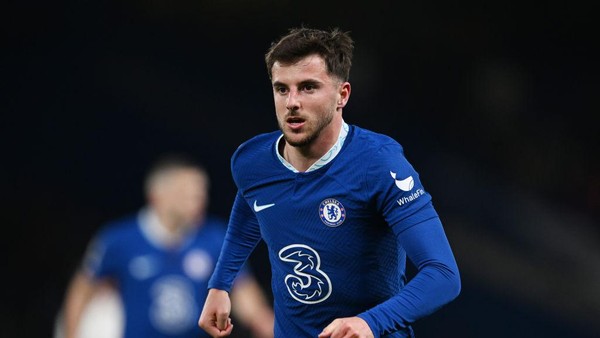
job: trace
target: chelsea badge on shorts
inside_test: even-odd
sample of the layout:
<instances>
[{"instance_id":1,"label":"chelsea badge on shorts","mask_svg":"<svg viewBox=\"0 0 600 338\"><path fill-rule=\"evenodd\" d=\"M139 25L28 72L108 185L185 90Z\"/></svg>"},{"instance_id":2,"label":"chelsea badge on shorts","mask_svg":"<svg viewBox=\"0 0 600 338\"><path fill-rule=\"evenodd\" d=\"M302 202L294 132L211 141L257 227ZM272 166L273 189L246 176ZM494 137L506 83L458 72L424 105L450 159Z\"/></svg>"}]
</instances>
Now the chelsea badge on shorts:
<instances>
[{"instance_id":1,"label":"chelsea badge on shorts","mask_svg":"<svg viewBox=\"0 0 600 338\"><path fill-rule=\"evenodd\" d=\"M323 223L330 227L336 227L342 224L346 217L346 211L343 205L337 200L332 198L324 199L320 204L319 209L319 215Z\"/></svg>"}]
</instances>

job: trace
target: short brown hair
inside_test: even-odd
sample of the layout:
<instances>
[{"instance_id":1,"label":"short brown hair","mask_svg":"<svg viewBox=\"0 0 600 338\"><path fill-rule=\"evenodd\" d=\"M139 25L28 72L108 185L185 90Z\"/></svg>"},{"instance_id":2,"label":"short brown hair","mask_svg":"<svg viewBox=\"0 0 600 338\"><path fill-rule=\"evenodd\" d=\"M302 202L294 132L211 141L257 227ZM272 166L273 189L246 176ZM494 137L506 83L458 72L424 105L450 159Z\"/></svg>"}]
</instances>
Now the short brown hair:
<instances>
[{"instance_id":1,"label":"short brown hair","mask_svg":"<svg viewBox=\"0 0 600 338\"><path fill-rule=\"evenodd\" d=\"M288 64L294 63L307 56L313 54L317 54L323 58L326 64L328 73L337 77L343 81L348 81L352 62L354 43L348 32L343 32L338 28L334 28L328 31L303 27L298 28L291 28L288 33L282 37L277 41L273 42L265 56L265 60L269 77L272 80L272 68L275 62L280 62Z\"/></svg>"}]
</instances>

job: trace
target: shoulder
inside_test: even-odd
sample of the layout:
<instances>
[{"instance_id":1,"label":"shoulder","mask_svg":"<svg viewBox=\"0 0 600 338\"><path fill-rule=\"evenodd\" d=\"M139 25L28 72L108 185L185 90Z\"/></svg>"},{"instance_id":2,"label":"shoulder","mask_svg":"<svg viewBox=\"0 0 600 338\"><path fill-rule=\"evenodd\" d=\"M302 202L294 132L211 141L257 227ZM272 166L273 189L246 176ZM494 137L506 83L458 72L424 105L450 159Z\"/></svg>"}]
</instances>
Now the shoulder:
<instances>
[{"instance_id":1,"label":"shoulder","mask_svg":"<svg viewBox=\"0 0 600 338\"><path fill-rule=\"evenodd\" d=\"M139 232L138 224L139 224L138 218L138 214L129 214L129 215L109 221L101 226L97 233L96 238L105 241L115 242L121 240L125 240L129 239L134 236L136 236Z\"/></svg>"},{"instance_id":2,"label":"shoulder","mask_svg":"<svg viewBox=\"0 0 600 338\"><path fill-rule=\"evenodd\" d=\"M268 133L261 134L250 139L240 145L231 157L231 170L234 181L239 188L246 187L254 182L259 181L267 177L272 177L279 174L283 168L276 154L275 149L276 143L281 134L280 130Z\"/></svg>"},{"instance_id":3,"label":"shoulder","mask_svg":"<svg viewBox=\"0 0 600 338\"><path fill-rule=\"evenodd\" d=\"M278 130L272 132L260 134L242 143L236 150L232 156L232 166L243 161L251 161L257 158L270 155L274 148L275 143L281 134Z\"/></svg>"},{"instance_id":4,"label":"shoulder","mask_svg":"<svg viewBox=\"0 0 600 338\"><path fill-rule=\"evenodd\" d=\"M397 140L390 136L353 125L351 126L350 139L348 150L355 156L360 156L365 157L370 161L366 163L371 163L374 161L384 161L390 157L390 154L396 155L403 155L404 150L401 144Z\"/></svg>"},{"instance_id":5,"label":"shoulder","mask_svg":"<svg viewBox=\"0 0 600 338\"><path fill-rule=\"evenodd\" d=\"M112 256L124 250L122 249L131 247L131 243L138 243L138 239L141 234L139 230L137 214L133 214L106 222L96 232L88 244L84 260L84 266L89 269L97 270L100 263L106 260L101 257ZM114 259L112 263L117 263Z\"/></svg>"},{"instance_id":6,"label":"shoulder","mask_svg":"<svg viewBox=\"0 0 600 338\"><path fill-rule=\"evenodd\" d=\"M204 219L199 229L196 233L194 237L195 246L204 250L213 250L213 252L219 252L226 235L227 227L226 219L210 214Z\"/></svg>"},{"instance_id":7,"label":"shoulder","mask_svg":"<svg viewBox=\"0 0 600 338\"><path fill-rule=\"evenodd\" d=\"M397 140L390 136L382 133L377 132L357 126L352 125L353 132L353 136L362 141L366 142L370 145L376 147L388 145L395 145L400 146Z\"/></svg>"},{"instance_id":8,"label":"shoulder","mask_svg":"<svg viewBox=\"0 0 600 338\"><path fill-rule=\"evenodd\" d=\"M417 173L414 168L405 155L403 147L397 140L390 136L355 126L352 126L348 148L346 151L342 165L346 167L352 166L352 164L361 163L360 168L356 174L363 173L362 179L365 179L369 186L376 186L375 182L383 183L382 187L387 187L395 178L418 177Z\"/></svg>"}]
</instances>

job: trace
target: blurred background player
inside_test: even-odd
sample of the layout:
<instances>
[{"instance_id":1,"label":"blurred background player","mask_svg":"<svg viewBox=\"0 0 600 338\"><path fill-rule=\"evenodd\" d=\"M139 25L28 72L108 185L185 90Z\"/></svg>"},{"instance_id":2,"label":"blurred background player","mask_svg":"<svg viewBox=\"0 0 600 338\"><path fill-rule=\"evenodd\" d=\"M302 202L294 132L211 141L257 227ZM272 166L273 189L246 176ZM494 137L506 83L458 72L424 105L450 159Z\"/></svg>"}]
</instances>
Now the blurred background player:
<instances>
[{"instance_id":1,"label":"blurred background player","mask_svg":"<svg viewBox=\"0 0 600 338\"><path fill-rule=\"evenodd\" d=\"M218 257L226 230L226 221L207 213L209 194L209 178L205 169L185 156L169 155L156 162L146 175L145 188L147 205L135 214L110 222L101 229L90 243L81 266L72 278L65 297L63 307L58 316L56 336L65 338L94 337L126 338L179 337L209 337L196 325L207 291L207 283ZM234 317L239 320L242 327L240 337L268 338L273 336L273 313L266 297L248 267L237 279L231 295Z\"/></svg>"}]
</instances>

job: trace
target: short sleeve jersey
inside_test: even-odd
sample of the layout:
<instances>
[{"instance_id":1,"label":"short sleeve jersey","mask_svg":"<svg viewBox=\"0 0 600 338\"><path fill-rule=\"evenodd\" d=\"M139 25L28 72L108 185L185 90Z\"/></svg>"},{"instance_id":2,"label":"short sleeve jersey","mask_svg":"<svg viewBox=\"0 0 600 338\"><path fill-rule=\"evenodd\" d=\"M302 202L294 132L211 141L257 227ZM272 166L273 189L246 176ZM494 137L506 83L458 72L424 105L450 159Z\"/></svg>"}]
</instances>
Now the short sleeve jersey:
<instances>
[{"instance_id":1,"label":"short sleeve jersey","mask_svg":"<svg viewBox=\"0 0 600 338\"><path fill-rule=\"evenodd\" d=\"M116 282L121 295L124 308L125 321L124 338L160 338L169 337L188 338L209 337L198 327L197 323L207 292L207 283L219 255L227 223L217 217L209 217L178 249L167 249L154 244L141 228L146 215L142 212L138 215L132 215L105 225L92 242L84 259L84 268L96 278L109 277Z\"/></svg>"}]
</instances>

